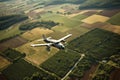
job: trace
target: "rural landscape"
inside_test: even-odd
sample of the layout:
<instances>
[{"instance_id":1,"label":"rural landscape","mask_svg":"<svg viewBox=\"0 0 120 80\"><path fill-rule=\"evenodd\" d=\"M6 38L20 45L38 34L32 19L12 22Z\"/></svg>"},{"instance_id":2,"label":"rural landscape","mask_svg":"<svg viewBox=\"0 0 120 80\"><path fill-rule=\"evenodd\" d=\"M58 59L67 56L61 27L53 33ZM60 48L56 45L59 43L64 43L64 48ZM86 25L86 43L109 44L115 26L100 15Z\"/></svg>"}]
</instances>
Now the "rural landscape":
<instances>
[{"instance_id":1,"label":"rural landscape","mask_svg":"<svg viewBox=\"0 0 120 80\"><path fill-rule=\"evenodd\" d=\"M120 0L0 0L0 80L120 80L120 23ZM36 44L42 44L46 42L37 40L42 39L43 33L47 37L51 37L54 39L59 39L69 34L73 35L64 41L66 42L61 42L65 45L65 49L59 49L55 47L51 47L51 50L49 51L46 50L46 46L36 47L31 47L31 44L35 43Z\"/></svg>"}]
</instances>

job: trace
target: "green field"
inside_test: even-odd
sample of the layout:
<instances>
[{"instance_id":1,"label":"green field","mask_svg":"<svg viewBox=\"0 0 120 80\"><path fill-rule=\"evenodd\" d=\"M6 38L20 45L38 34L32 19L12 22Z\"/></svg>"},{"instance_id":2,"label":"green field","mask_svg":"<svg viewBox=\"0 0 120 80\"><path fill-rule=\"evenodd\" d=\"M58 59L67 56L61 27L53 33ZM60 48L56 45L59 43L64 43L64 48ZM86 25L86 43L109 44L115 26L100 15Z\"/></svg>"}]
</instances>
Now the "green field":
<instances>
[{"instance_id":1,"label":"green field","mask_svg":"<svg viewBox=\"0 0 120 80\"><path fill-rule=\"evenodd\" d=\"M73 77L75 77L79 79L83 77L84 74L83 73L88 70L89 70L92 65L98 63L100 61L108 58L114 54L118 54L119 53L120 41L120 35L107 31L100 29L95 29L85 34L80 37L77 38L70 42L71 43L67 46L71 49L75 50L79 52L85 53L86 54L86 58L84 58L80 63L79 61L78 67L75 67L77 68L73 70L73 72L68 76L72 78Z\"/></svg>"},{"instance_id":2,"label":"green field","mask_svg":"<svg viewBox=\"0 0 120 80\"><path fill-rule=\"evenodd\" d=\"M21 58L25 57L25 53L24 55L23 53L21 54L22 53L15 50L8 48L8 49L1 53L0 54L2 55L11 61L17 60Z\"/></svg>"},{"instance_id":3,"label":"green field","mask_svg":"<svg viewBox=\"0 0 120 80\"><path fill-rule=\"evenodd\" d=\"M75 63L80 57L80 54L71 50L68 49L67 51L60 51L57 53L52 57L46 61L42 64L40 66L45 69L56 74L60 77L62 78L64 75L65 77L65 75L72 67Z\"/></svg>"},{"instance_id":4,"label":"green field","mask_svg":"<svg viewBox=\"0 0 120 80\"><path fill-rule=\"evenodd\" d=\"M79 20L78 21L78 17L70 18L66 17L68 16L63 16L59 14L53 13L47 13L41 16L42 17L41 20L49 20L54 21L60 23L57 27L54 28L54 30L58 31L62 30L61 31L63 30L64 31L65 29L66 31L70 29L73 28L74 28L78 26L82 23L80 20L84 19L86 16L81 15L77 15L79 16ZM66 29L67 29L67 30L66 30Z\"/></svg>"},{"instance_id":5,"label":"green field","mask_svg":"<svg viewBox=\"0 0 120 80\"><path fill-rule=\"evenodd\" d=\"M99 50L103 49L104 51L104 49L107 50L108 48L111 49L111 54L113 52L113 48L114 49L116 48L114 47L119 48L119 42L120 38L119 35L108 31L96 28L96 29L93 30L88 32L88 33L85 34L80 37L76 38L75 40L71 41L70 45L68 47L70 48L78 51L81 52L93 51L93 49L95 53L95 50L100 53L103 54L105 53L101 53ZM108 54L106 55L110 55L110 53Z\"/></svg>"},{"instance_id":6,"label":"green field","mask_svg":"<svg viewBox=\"0 0 120 80\"><path fill-rule=\"evenodd\" d=\"M0 35L3 35L1 36L0 36L0 40L5 39L11 37L12 37L19 34L23 32L24 31L20 31L19 28L19 26L17 25L15 26L10 29L8 29L0 31Z\"/></svg>"},{"instance_id":7,"label":"green field","mask_svg":"<svg viewBox=\"0 0 120 80\"><path fill-rule=\"evenodd\" d=\"M42 71L36 67L25 61L26 60L20 59L22 60L18 60L16 63L12 64L8 67L6 67L8 68L2 71L2 74L5 75L8 80L24 80L22 79L26 80L27 77L27 80L29 79L29 80L33 77L31 76L36 76L32 74L40 73L39 74L39 75L38 79L43 80L57 80L57 78L50 75ZM32 80L34 80L33 78Z\"/></svg>"},{"instance_id":8,"label":"green field","mask_svg":"<svg viewBox=\"0 0 120 80\"><path fill-rule=\"evenodd\" d=\"M110 20L108 20L108 22L114 25L120 25L120 13L117 14L113 16L112 16Z\"/></svg>"},{"instance_id":9,"label":"green field","mask_svg":"<svg viewBox=\"0 0 120 80\"><path fill-rule=\"evenodd\" d=\"M89 16L85 16L83 15L79 14L75 16L71 18L71 19L75 20L80 21L83 19L87 18Z\"/></svg>"}]
</instances>

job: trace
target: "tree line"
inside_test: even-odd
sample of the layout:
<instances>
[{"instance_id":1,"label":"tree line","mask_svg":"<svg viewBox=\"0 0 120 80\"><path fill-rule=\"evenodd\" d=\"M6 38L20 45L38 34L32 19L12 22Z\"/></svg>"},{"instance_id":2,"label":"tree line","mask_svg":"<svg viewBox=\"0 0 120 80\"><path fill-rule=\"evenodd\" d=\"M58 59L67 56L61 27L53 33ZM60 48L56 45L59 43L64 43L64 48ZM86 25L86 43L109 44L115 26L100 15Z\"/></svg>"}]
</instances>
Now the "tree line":
<instances>
[{"instance_id":1,"label":"tree line","mask_svg":"<svg viewBox=\"0 0 120 80\"><path fill-rule=\"evenodd\" d=\"M55 26L59 24L60 23L57 23L53 21L42 21L38 22L34 22L22 24L19 28L21 30L30 30L37 27L42 27L50 29Z\"/></svg>"}]
</instances>

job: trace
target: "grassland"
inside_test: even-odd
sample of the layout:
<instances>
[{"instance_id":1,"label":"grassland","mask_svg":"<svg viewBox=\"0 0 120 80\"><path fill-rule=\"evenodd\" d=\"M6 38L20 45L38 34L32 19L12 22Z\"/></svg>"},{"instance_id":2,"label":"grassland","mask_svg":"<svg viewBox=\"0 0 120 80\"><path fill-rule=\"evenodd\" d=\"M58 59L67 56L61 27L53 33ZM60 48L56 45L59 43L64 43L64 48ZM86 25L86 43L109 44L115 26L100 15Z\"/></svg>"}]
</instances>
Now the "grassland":
<instances>
[{"instance_id":1,"label":"grassland","mask_svg":"<svg viewBox=\"0 0 120 80\"><path fill-rule=\"evenodd\" d=\"M120 18L119 20L120 16L120 13L117 14L113 16L112 16L110 20L107 21L110 23L116 25L120 25L119 21L120 23Z\"/></svg>"}]
</instances>

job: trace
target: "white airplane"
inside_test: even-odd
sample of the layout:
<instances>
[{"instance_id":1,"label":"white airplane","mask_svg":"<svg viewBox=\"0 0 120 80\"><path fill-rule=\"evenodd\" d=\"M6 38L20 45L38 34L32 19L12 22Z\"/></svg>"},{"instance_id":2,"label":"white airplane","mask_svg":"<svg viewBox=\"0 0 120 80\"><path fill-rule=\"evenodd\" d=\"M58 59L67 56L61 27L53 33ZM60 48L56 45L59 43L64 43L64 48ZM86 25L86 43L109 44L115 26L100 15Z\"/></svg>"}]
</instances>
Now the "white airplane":
<instances>
[{"instance_id":1,"label":"white airplane","mask_svg":"<svg viewBox=\"0 0 120 80\"><path fill-rule=\"evenodd\" d=\"M65 42L65 39L70 38L68 37L72 36L72 34L70 34L66 35L66 36L62 38L57 40L53 39L50 37L46 38L43 34L43 41L47 42L44 44L31 44L32 47L47 46L47 50L50 51L50 46L57 47L55 48L61 49L65 49L65 46L60 42ZM39 40L38 40L36 41L41 41Z\"/></svg>"}]
</instances>

